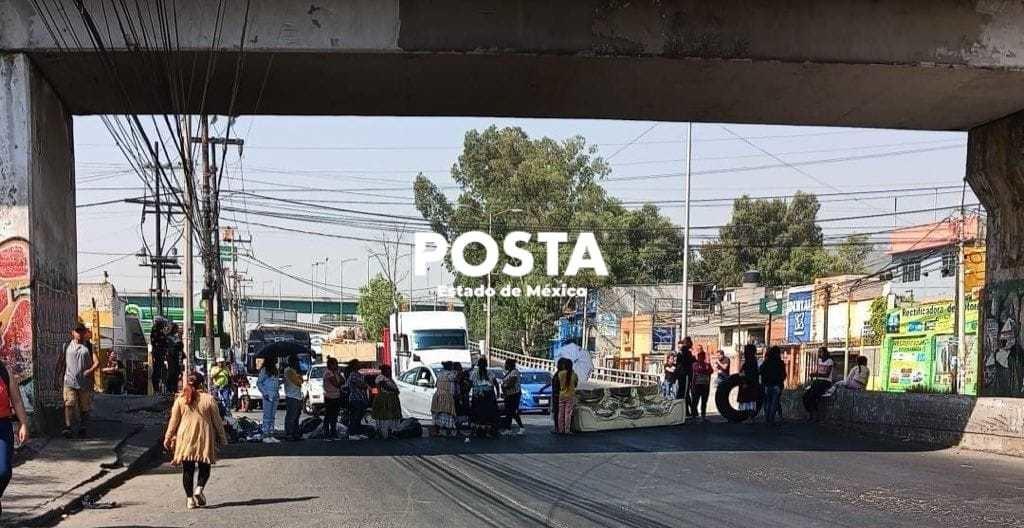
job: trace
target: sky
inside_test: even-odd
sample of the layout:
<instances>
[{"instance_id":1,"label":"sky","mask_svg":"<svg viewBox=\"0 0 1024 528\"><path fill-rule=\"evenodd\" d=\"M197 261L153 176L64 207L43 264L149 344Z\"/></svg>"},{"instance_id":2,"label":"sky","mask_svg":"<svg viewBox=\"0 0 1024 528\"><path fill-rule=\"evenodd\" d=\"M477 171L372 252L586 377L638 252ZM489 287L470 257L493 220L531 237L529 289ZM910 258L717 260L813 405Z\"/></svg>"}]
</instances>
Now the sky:
<instances>
[{"instance_id":1,"label":"sky","mask_svg":"<svg viewBox=\"0 0 1024 528\"><path fill-rule=\"evenodd\" d=\"M316 200L328 207L419 217L412 203L412 181L420 171L455 197L450 171L467 131L493 125L522 127L531 137L567 138L580 135L611 163L612 173L603 183L608 192L633 207L652 200L676 223L682 226L687 123L601 120L387 117L240 117L233 130L246 141L243 155L229 150L224 192L239 191L298 200ZM907 212L940 207L959 208L965 167L966 133L946 132L696 123L693 128L691 223L696 244L717 232L701 227L722 225L729 220L730 204L699 202L720 197L789 195L799 190L821 194L858 191L888 191L831 198L825 197L818 217L827 237L933 222L955 211ZM152 216L141 225L141 205L125 203L89 204L142 196L143 188L98 116L74 118L78 217L79 281L101 281L105 270L119 292L148 291L151 273L132 255L155 240ZM381 231L224 211L221 226L237 226L243 236L251 236L254 256L285 272L339 288L343 273L346 295L352 296L380 266L368 252L381 250L378 244L293 233L250 224L254 222L322 233L378 239ZM310 297L311 286L241 261L238 268L252 279L250 294ZM235 193L221 206L279 212L282 205ZM433 269L428 277L413 277L414 299L429 295L432 287L451 281L441 269ZM182 288L181 276L171 275L169 288L177 293ZM878 217L846 221L833 220L866 214ZM978 203L968 187L967 205ZM169 242L178 239L178 231L170 231ZM222 118L213 129L225 126Z\"/></svg>"}]
</instances>

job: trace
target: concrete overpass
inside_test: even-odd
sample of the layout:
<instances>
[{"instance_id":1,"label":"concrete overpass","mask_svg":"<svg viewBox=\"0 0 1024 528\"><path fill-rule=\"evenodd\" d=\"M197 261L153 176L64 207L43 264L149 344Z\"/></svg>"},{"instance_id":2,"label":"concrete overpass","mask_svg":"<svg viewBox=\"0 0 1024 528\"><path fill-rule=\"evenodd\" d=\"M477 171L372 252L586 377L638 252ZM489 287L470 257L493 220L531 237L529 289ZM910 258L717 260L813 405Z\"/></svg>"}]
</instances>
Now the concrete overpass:
<instances>
[{"instance_id":1,"label":"concrete overpass","mask_svg":"<svg viewBox=\"0 0 1024 528\"><path fill-rule=\"evenodd\" d=\"M1004 0L914 0L662 1L563 0L558 2L487 0L320 0L294 1L254 0L246 18L243 1L229 1L221 18L215 1L193 0L129 2L132 13L119 19L111 1L83 0L91 28L73 0L0 0L0 236L4 291L18 292L0 313L4 342L0 355L32 378L39 402L47 406L59 401L58 354L74 315L76 277L72 115L104 113L196 113L346 115L450 115L606 118L970 130L968 180L990 213L989 298L987 355L1000 346L1000 330L1016 332L1013 342L1022 342L1020 298L1024 297L1024 174L1024 32L1024 3ZM104 41L102 54L90 43L90 28Z\"/></svg>"}]
</instances>

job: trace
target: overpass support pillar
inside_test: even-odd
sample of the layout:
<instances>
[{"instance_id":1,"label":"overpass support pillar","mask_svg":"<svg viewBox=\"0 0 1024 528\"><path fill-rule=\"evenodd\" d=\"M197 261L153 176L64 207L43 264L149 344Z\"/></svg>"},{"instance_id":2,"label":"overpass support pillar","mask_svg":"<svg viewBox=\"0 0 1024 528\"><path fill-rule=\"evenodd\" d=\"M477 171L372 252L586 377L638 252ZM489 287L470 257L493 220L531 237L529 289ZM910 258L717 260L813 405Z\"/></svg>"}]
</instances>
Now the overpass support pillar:
<instances>
[{"instance_id":1,"label":"overpass support pillar","mask_svg":"<svg viewBox=\"0 0 1024 528\"><path fill-rule=\"evenodd\" d=\"M72 117L58 96L25 55L0 53L0 357L7 365L10 372L18 376L36 429L52 429L61 421L63 350L77 316L77 275L75 194Z\"/></svg>"},{"instance_id":2,"label":"overpass support pillar","mask_svg":"<svg viewBox=\"0 0 1024 528\"><path fill-rule=\"evenodd\" d=\"M988 212L987 235L986 283L980 309L980 364L982 385L980 395L1024 397L1024 111L969 130L966 178Z\"/></svg>"}]
</instances>

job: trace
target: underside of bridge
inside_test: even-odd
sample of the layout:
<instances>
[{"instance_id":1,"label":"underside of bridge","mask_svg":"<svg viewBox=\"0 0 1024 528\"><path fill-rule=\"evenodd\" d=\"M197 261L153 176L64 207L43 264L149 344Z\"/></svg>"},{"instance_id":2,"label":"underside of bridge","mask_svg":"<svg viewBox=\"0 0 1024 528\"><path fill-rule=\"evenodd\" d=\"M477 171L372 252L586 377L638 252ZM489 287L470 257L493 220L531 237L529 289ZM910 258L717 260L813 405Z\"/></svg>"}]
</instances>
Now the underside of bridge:
<instances>
[{"instance_id":1,"label":"underside of bridge","mask_svg":"<svg viewBox=\"0 0 1024 528\"><path fill-rule=\"evenodd\" d=\"M222 3L207 0L141 1L122 14L108 0L85 0L81 12L72 0L0 0L0 237L4 291L14 292L0 313L4 342L0 354L36 383L34 393L43 407L60 400L55 381L47 378L75 302L74 176L70 116L117 113L568 117L970 130L968 179L990 213L987 328L984 357L1005 345L1004 332L1014 333L1013 346L1020 348L1024 291L1024 174L1024 117L1016 113L1024 109L1024 3L989 0L929 0L670 1L563 0L558 2L483 0L305 0L254 0ZM25 259L25 274L8 273L19 257Z\"/></svg>"}]
</instances>

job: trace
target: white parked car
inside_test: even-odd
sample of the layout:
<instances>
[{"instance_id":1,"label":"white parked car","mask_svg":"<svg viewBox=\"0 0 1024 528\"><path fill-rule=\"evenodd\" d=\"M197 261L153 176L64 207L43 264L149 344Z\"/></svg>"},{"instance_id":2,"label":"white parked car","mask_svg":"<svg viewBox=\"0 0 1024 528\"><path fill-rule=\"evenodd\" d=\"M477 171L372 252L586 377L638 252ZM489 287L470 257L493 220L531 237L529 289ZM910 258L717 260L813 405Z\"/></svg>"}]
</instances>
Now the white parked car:
<instances>
[{"instance_id":1,"label":"white parked car","mask_svg":"<svg viewBox=\"0 0 1024 528\"><path fill-rule=\"evenodd\" d=\"M304 382L302 388L303 395L304 413L311 415L319 415L323 409L324 403L324 394L323 381L326 370L326 364L314 364L304 378Z\"/></svg>"},{"instance_id":2,"label":"white parked car","mask_svg":"<svg viewBox=\"0 0 1024 528\"><path fill-rule=\"evenodd\" d=\"M250 408L255 408L258 406L262 405L262 394L258 386L258 376L252 375L248 375L249 388L248 389L250 404ZM279 406L283 406L285 403L285 393L283 380L281 380L279 387L279 393L278 402Z\"/></svg>"},{"instance_id":3,"label":"white parked car","mask_svg":"<svg viewBox=\"0 0 1024 528\"><path fill-rule=\"evenodd\" d=\"M401 374L395 381L399 389L399 395L403 413L403 417L414 418L421 420L432 420L431 407L433 396L436 390L436 383L437 375L443 369L439 363L428 366L414 367ZM492 367L488 369L492 376L499 380L504 376L504 370ZM499 393L498 402L499 412L503 407L503 400Z\"/></svg>"}]
</instances>

